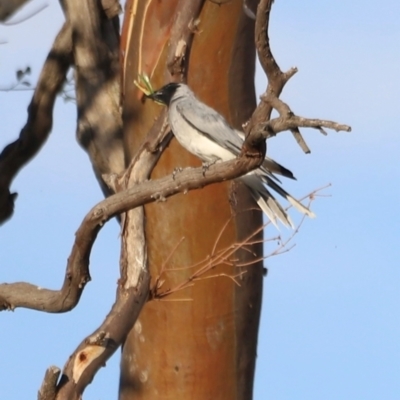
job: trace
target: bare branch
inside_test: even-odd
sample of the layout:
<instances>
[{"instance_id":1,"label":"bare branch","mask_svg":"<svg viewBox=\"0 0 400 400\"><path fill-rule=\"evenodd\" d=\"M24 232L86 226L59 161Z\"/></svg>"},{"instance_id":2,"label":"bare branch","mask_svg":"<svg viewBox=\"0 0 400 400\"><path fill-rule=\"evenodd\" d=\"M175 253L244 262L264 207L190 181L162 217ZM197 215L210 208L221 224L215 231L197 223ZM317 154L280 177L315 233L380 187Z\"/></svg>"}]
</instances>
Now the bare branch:
<instances>
[{"instance_id":1,"label":"bare branch","mask_svg":"<svg viewBox=\"0 0 400 400\"><path fill-rule=\"evenodd\" d=\"M260 62L268 79L268 88L267 92L273 91L278 98L282 90L287 81L297 72L297 68L293 68L288 71L289 72L283 73L277 63L272 53L270 46L268 33L270 12L273 0L262 0L258 3L255 28L255 41Z\"/></svg>"},{"instance_id":2,"label":"bare branch","mask_svg":"<svg viewBox=\"0 0 400 400\"><path fill-rule=\"evenodd\" d=\"M82 394L87 385L91 382L96 373L119 347L124 340L127 334L132 328L142 308L148 297L150 277L147 270L143 269L138 282L133 286L120 284L117 291L117 299L111 310L99 328L84 340L81 343L70 357L64 369L63 374L57 388L57 400L76 400L81 399Z\"/></svg>"},{"instance_id":3,"label":"bare branch","mask_svg":"<svg viewBox=\"0 0 400 400\"><path fill-rule=\"evenodd\" d=\"M266 95L262 96L262 100L270 105L277 110L281 117L259 124L254 128L258 131L263 131L266 138L273 136L282 131L290 130L304 150L309 150L304 152L311 152L302 137L298 128L300 127L307 128L313 128L319 130L322 134L327 135L327 132L322 128L328 128L337 131L343 131L350 132L351 128L350 126L327 120L311 119L297 116L293 113L288 105L278 98L273 93L269 93Z\"/></svg>"},{"instance_id":4,"label":"bare branch","mask_svg":"<svg viewBox=\"0 0 400 400\"><path fill-rule=\"evenodd\" d=\"M101 0L101 3L104 11L108 19L113 19L113 18L118 16L122 11L121 5L119 1L120 0Z\"/></svg>"},{"instance_id":5,"label":"bare branch","mask_svg":"<svg viewBox=\"0 0 400 400\"><path fill-rule=\"evenodd\" d=\"M268 30L271 7L273 0L260 0L257 8L257 12L255 28L255 41L259 60L268 78L268 85L265 93L274 93L277 98L280 95L286 82L297 72L297 68L293 68L285 73L281 71L272 53L269 42ZM246 128L247 133L251 132L255 126L262 122L269 120L272 112L272 106L262 101L255 110L249 123Z\"/></svg>"},{"instance_id":6,"label":"bare branch","mask_svg":"<svg viewBox=\"0 0 400 400\"><path fill-rule=\"evenodd\" d=\"M103 5L94 0L83 1L77 0L62 0L64 11L72 29L74 40L74 46L73 50L75 69L76 100L78 113L77 134L78 141L88 153L97 178L105 194L110 194L109 189L102 179L102 175L113 173L122 174L125 169L125 164L122 135L122 122L120 104L121 96L119 70L119 33L116 27L118 23L117 6L116 2L111 0L103 0Z\"/></svg>"},{"instance_id":7,"label":"bare branch","mask_svg":"<svg viewBox=\"0 0 400 400\"><path fill-rule=\"evenodd\" d=\"M3 22L12 16L18 9L11 9L11 8L7 10L3 5L4 2L7 2L7 5L11 5L11 7L15 7L15 6L19 7L24 4L19 5L16 3L24 3L28 0L0 0L0 21L2 21L4 25L9 26L20 24L28 20L36 15L48 7L48 4L44 4L38 7L34 10L28 15L17 20L10 22Z\"/></svg>"},{"instance_id":8,"label":"bare branch","mask_svg":"<svg viewBox=\"0 0 400 400\"><path fill-rule=\"evenodd\" d=\"M262 100L254 112L249 122L246 126L246 134L256 131L260 134L264 129L264 137L267 138L285 130L290 130L296 141L305 153L310 153L310 150L300 132L299 127L309 127L318 129L321 133L326 134L322 127L330 128L339 131L352 131L349 126L330 121L304 118L298 117L293 114L288 105L279 99L279 97L287 81L297 72L297 68L292 68L283 74L272 53L270 46L268 32L270 12L273 0L260 0L257 11L255 30L255 41L260 62L268 78L268 83L266 92L261 98ZM271 114L274 107L279 113L281 117L270 121Z\"/></svg>"},{"instance_id":9,"label":"bare branch","mask_svg":"<svg viewBox=\"0 0 400 400\"><path fill-rule=\"evenodd\" d=\"M307 154L311 152L311 151L301 134L298 128L297 128L290 129L290 130L293 136L303 151L303 152Z\"/></svg>"},{"instance_id":10,"label":"bare branch","mask_svg":"<svg viewBox=\"0 0 400 400\"><path fill-rule=\"evenodd\" d=\"M179 82L185 79L187 65L186 60L188 59L192 40L194 35L191 24L198 16L205 0L192 0L189 2L186 0L180 0L180 3L177 8L181 11L176 14L176 16L169 41L170 44L167 59L168 70L173 80ZM171 81L171 77L167 77L167 81Z\"/></svg>"},{"instance_id":11,"label":"bare branch","mask_svg":"<svg viewBox=\"0 0 400 400\"><path fill-rule=\"evenodd\" d=\"M54 103L58 92L61 88L64 81L71 62L72 49L71 46L71 30L66 23L57 36L43 67L40 77L31 102L28 108L28 118L26 123L20 133L19 139L5 147L0 156L0 210L0 223L2 223L11 217L13 211L15 195L10 193L9 189L12 181L21 168L34 157L46 140L52 128L52 115Z\"/></svg>"},{"instance_id":12,"label":"bare branch","mask_svg":"<svg viewBox=\"0 0 400 400\"><path fill-rule=\"evenodd\" d=\"M38 400L54 400L56 395L56 388L58 379L60 375L61 371L58 367L50 366L46 371L44 379L41 387L38 393Z\"/></svg>"},{"instance_id":13,"label":"bare branch","mask_svg":"<svg viewBox=\"0 0 400 400\"><path fill-rule=\"evenodd\" d=\"M0 310L21 307L56 313L68 311L76 305L85 285L90 279L88 267L90 252L98 233L106 221L121 213L142 205L157 201L161 198L165 199L178 193L185 193L190 190L197 189L213 183L236 178L259 166L263 159L263 157L244 156L228 162L212 165L205 172L203 168L187 168L176 174L152 181L147 181L109 197L98 204L87 214L77 232L72 250L69 258L63 287L58 291L48 290L26 283L0 284L0 298L3 302L0 306Z\"/></svg>"},{"instance_id":14,"label":"bare branch","mask_svg":"<svg viewBox=\"0 0 400 400\"><path fill-rule=\"evenodd\" d=\"M3 22L5 21L13 15L20 8L26 3L30 0L0 0L0 21Z\"/></svg>"}]
</instances>

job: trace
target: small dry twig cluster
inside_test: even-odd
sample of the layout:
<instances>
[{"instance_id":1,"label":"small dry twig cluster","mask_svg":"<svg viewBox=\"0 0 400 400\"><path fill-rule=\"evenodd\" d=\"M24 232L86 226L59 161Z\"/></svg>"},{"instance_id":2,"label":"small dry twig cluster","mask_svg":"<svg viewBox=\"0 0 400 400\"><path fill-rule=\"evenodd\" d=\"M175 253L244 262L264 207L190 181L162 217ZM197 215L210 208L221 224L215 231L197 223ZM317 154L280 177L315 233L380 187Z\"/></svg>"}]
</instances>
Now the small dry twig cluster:
<instances>
[{"instance_id":1,"label":"small dry twig cluster","mask_svg":"<svg viewBox=\"0 0 400 400\"><path fill-rule=\"evenodd\" d=\"M210 254L198 262L189 266L175 267L167 267L170 260L185 238L183 237L174 247L161 267L160 273L155 279L150 290L150 299L159 300L163 300L172 294L192 286L195 281L220 277L225 277L230 279L240 287L240 277L248 271L242 268L257 264L259 262L275 256L281 255L289 251L294 247L293 240L301 228L307 216L303 215L298 225L287 238L283 239L280 233L276 236L264 239L257 239L258 234L271 224L270 220L253 232L242 241L234 243L227 247L217 250L217 247L223 234L234 217L233 215L228 219L217 236ZM196 269L188 278L172 288L163 289L165 280L164 276L175 271L186 270L191 270ZM274 249L269 253L259 257L250 249L254 244L267 243L274 243ZM227 265L240 271L229 275L225 273L217 273L210 275L207 273L215 269L220 265ZM251 253L254 257L251 261L245 262L239 262L239 260L235 255L239 249ZM309 199L308 208L319 193L331 185L327 185L316 190L301 199L302 200ZM286 209L287 210L293 206L289 205ZM243 210L244 213L249 210Z\"/></svg>"}]
</instances>

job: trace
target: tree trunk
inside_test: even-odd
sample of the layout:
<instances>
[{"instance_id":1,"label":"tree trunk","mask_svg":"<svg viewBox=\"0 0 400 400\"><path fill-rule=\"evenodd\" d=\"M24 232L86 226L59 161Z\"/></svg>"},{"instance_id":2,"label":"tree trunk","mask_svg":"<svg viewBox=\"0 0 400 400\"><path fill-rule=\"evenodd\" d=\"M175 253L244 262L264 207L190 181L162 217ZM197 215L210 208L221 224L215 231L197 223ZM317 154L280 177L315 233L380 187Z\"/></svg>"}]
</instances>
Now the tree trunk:
<instances>
[{"instance_id":1,"label":"tree trunk","mask_svg":"<svg viewBox=\"0 0 400 400\"><path fill-rule=\"evenodd\" d=\"M262 261L246 266L237 266L258 259L262 254L262 244L258 243L237 251L229 258L235 265L219 261L216 266L188 285L164 298L148 302L124 344L121 364L120 399L175 399L228 399L247 400L252 398L252 391L262 290ZM123 102L124 136L127 161L132 159L157 117L163 110L159 105L146 103L133 82L141 71L147 73L156 88L170 81L186 77L188 83L200 99L220 112L238 129L250 117L255 107L254 76L255 53L254 42L254 21L243 13L243 0L218 1L142 1L132 0L127 2L123 32ZM146 206L146 233L150 270L153 284L159 278L160 292L175 288L190 277L197 268L195 264L210 255L244 240L262 226L262 215L244 187L236 182L227 182L210 186ZM198 166L200 161L183 149L173 137L153 172L152 179L171 173L175 167ZM177 26L192 11L194 19L189 24L193 33L187 41L185 55L175 62L184 65L181 76L171 76L171 55L178 44ZM255 1L249 1L248 7L255 9ZM262 232L255 237L262 240ZM184 22L183 31L189 26Z\"/></svg>"}]
</instances>

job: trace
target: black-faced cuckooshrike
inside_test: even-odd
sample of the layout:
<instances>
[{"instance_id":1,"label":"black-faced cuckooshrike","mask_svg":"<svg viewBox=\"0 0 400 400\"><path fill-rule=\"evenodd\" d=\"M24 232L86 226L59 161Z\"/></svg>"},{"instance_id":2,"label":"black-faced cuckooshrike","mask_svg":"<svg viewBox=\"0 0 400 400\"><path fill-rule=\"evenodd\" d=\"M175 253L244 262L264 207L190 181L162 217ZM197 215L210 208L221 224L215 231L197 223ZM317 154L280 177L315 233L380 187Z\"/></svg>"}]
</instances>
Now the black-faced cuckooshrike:
<instances>
[{"instance_id":1,"label":"black-faced cuckooshrike","mask_svg":"<svg viewBox=\"0 0 400 400\"><path fill-rule=\"evenodd\" d=\"M168 106L169 124L177 140L183 147L206 163L231 160L237 157L240 153L244 137L243 133L231 127L223 116L197 99L192 91L185 83L169 83L148 96L152 99ZM276 173L289 178L295 179L291 172L271 159L266 157L261 167L237 179L247 186L255 200L276 227L278 218L284 225L294 227L293 223L287 213L264 185L265 184L287 200L297 209L310 217L316 217L311 211L294 198L275 182L278 180L272 173Z\"/></svg>"}]
</instances>

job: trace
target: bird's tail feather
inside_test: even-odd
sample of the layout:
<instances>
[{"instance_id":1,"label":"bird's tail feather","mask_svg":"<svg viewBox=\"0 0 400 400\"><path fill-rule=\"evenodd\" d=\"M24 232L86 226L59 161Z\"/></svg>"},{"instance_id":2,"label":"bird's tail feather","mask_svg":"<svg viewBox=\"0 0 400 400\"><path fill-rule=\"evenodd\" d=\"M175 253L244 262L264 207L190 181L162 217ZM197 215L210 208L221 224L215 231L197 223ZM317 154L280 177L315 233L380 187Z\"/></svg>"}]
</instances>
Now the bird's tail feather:
<instances>
[{"instance_id":1,"label":"bird's tail feather","mask_svg":"<svg viewBox=\"0 0 400 400\"><path fill-rule=\"evenodd\" d=\"M265 156L265 160L264 160L262 165L264 169L263 172L269 174L267 173L271 173L271 178L272 177L280 182L277 178L272 175L273 174L275 173L288 178L292 179L296 179L291 171L267 156ZM243 142L245 140L245 136L244 132L240 131L241 130L234 129L235 132L240 138Z\"/></svg>"},{"instance_id":2,"label":"bird's tail feather","mask_svg":"<svg viewBox=\"0 0 400 400\"><path fill-rule=\"evenodd\" d=\"M293 197L281 187L277 184L270 178L267 176L265 176L262 178L267 185L283 197L293 206L299 211L311 218L315 218L316 216L313 212L306 207Z\"/></svg>"},{"instance_id":3,"label":"bird's tail feather","mask_svg":"<svg viewBox=\"0 0 400 400\"><path fill-rule=\"evenodd\" d=\"M277 218L285 225L294 228L294 225L288 214L270 192L264 185L263 182L272 189L287 200L290 204L303 214L305 214L311 218L315 218L315 214L293 197L268 176L259 174L249 174L240 178L246 185L249 189L252 195L262 210L277 228Z\"/></svg>"},{"instance_id":4,"label":"bird's tail feather","mask_svg":"<svg viewBox=\"0 0 400 400\"><path fill-rule=\"evenodd\" d=\"M294 225L290 217L270 192L265 187L262 182L257 175L247 175L241 178L241 179L246 185L249 189L253 197L262 210L267 216L275 227L279 229L277 223L277 218L286 226L294 228Z\"/></svg>"},{"instance_id":5,"label":"bird's tail feather","mask_svg":"<svg viewBox=\"0 0 400 400\"><path fill-rule=\"evenodd\" d=\"M278 174L285 177L292 179L296 179L291 171L286 168L272 159L266 156L264 161L262 165L265 169L265 170L269 172Z\"/></svg>"}]
</instances>

